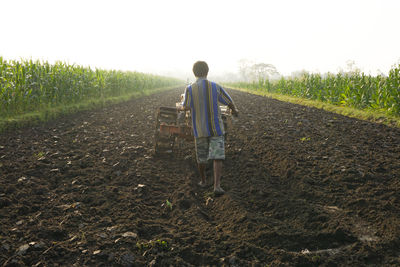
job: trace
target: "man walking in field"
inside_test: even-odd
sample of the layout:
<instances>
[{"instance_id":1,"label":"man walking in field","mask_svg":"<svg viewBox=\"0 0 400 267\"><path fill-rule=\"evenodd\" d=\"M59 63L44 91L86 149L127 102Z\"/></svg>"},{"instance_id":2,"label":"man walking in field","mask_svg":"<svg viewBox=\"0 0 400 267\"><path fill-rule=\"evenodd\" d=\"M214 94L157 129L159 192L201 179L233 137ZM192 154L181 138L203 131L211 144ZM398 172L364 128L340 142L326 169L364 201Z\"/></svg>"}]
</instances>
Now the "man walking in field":
<instances>
[{"instance_id":1,"label":"man walking in field","mask_svg":"<svg viewBox=\"0 0 400 267\"><path fill-rule=\"evenodd\" d=\"M193 66L193 73L197 79L196 82L188 86L185 90L183 105L183 109L191 110L193 132L195 137L195 144L198 167L201 178L199 184L202 188L206 186L206 177L205 173L207 161L213 159L214 181L214 193L221 196L224 192L220 185L220 181L222 170L222 163L225 158L225 145L224 134L225 132L220 109L218 103L226 105L231 109L234 116L238 116L238 111L231 98L227 92L219 85L206 79L209 69L207 63L203 61L197 61Z\"/></svg>"}]
</instances>

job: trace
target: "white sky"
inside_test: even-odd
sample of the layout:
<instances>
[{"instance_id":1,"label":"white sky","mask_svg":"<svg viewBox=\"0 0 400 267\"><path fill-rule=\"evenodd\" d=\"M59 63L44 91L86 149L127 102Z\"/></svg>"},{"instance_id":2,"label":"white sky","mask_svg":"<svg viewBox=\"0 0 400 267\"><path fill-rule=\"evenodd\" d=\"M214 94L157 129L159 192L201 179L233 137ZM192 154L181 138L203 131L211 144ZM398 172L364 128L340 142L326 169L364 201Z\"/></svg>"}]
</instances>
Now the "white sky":
<instances>
[{"instance_id":1,"label":"white sky","mask_svg":"<svg viewBox=\"0 0 400 267\"><path fill-rule=\"evenodd\" d=\"M101 0L0 0L0 55L8 59L37 59L53 61L58 60L81 65L108 69L131 70L161 74L176 73L186 73L190 77L192 64L197 60L206 60L210 65L210 75L229 71L235 73L238 69L238 61L243 58L275 65L279 72L286 75L302 69L314 72L336 72L340 67L345 68L347 60L354 60L357 66L367 73L373 73L378 69L387 73L391 66L400 61L400 0L394 0L196 0Z\"/></svg>"}]
</instances>

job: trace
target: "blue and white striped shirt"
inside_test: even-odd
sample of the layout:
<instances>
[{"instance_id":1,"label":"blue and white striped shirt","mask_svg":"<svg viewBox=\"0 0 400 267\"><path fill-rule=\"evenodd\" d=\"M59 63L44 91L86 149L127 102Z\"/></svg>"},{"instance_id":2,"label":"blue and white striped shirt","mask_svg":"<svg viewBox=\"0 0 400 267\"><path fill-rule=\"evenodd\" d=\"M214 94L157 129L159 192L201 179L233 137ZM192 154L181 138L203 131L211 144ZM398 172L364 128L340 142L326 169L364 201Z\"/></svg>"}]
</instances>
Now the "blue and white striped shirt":
<instances>
[{"instance_id":1,"label":"blue and white striped shirt","mask_svg":"<svg viewBox=\"0 0 400 267\"><path fill-rule=\"evenodd\" d=\"M221 116L221 111L218 103L225 105L234 104L228 93L219 85L204 78L198 78L196 82L188 86L185 90L185 95L183 103L183 106L191 109L192 121L192 125L195 137L222 136L225 132L223 122Z\"/></svg>"}]
</instances>

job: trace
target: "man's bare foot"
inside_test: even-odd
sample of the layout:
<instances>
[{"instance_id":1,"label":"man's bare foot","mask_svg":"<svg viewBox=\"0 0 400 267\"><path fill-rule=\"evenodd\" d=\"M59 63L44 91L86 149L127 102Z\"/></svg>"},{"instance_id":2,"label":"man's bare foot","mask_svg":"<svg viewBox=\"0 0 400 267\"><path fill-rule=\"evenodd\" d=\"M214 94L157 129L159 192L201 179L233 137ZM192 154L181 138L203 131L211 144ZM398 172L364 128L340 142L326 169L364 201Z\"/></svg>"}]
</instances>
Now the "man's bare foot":
<instances>
[{"instance_id":1,"label":"man's bare foot","mask_svg":"<svg viewBox=\"0 0 400 267\"><path fill-rule=\"evenodd\" d=\"M200 181L198 184L199 186L203 188L207 186L206 182Z\"/></svg>"},{"instance_id":2,"label":"man's bare foot","mask_svg":"<svg viewBox=\"0 0 400 267\"><path fill-rule=\"evenodd\" d=\"M217 196L223 195L225 192L221 187L215 187L214 190L214 194Z\"/></svg>"}]
</instances>

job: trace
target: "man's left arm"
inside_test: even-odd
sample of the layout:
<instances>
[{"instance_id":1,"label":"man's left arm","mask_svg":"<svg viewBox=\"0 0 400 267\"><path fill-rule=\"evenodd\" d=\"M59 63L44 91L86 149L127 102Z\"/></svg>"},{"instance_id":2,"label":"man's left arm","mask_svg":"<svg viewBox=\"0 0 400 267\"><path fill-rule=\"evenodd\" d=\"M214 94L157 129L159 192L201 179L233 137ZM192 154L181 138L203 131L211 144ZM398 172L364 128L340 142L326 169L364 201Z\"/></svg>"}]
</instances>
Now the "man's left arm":
<instances>
[{"instance_id":1,"label":"man's left arm","mask_svg":"<svg viewBox=\"0 0 400 267\"><path fill-rule=\"evenodd\" d=\"M239 115L238 114L238 110L232 99L226 91L221 87L220 88L220 92L218 98L219 102L220 102L225 105L226 105L232 110L232 114L235 116Z\"/></svg>"}]
</instances>

